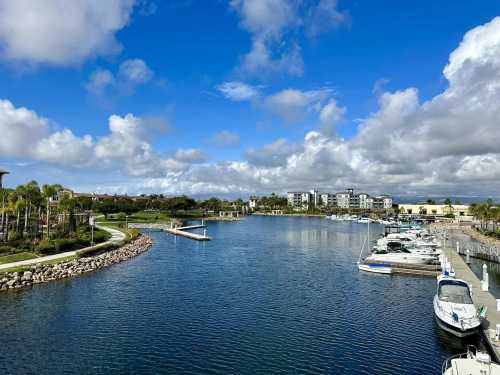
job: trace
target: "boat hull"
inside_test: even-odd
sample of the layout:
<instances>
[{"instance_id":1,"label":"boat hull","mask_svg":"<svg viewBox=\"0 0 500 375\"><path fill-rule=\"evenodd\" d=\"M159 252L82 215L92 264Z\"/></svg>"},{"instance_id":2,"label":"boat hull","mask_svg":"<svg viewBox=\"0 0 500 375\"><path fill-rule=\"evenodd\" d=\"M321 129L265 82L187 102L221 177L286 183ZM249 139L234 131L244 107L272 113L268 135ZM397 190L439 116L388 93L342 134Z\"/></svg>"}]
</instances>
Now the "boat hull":
<instances>
[{"instance_id":1,"label":"boat hull","mask_svg":"<svg viewBox=\"0 0 500 375\"><path fill-rule=\"evenodd\" d=\"M368 272L383 274L392 274L392 268L384 265L376 265L362 264L358 264L358 269L363 271Z\"/></svg>"},{"instance_id":2,"label":"boat hull","mask_svg":"<svg viewBox=\"0 0 500 375\"><path fill-rule=\"evenodd\" d=\"M478 329L476 328L471 329L463 331L451 325L440 319L438 315L435 314L435 317L437 325L443 330L447 332L452 334L457 337L462 338L468 337L478 333Z\"/></svg>"}]
</instances>

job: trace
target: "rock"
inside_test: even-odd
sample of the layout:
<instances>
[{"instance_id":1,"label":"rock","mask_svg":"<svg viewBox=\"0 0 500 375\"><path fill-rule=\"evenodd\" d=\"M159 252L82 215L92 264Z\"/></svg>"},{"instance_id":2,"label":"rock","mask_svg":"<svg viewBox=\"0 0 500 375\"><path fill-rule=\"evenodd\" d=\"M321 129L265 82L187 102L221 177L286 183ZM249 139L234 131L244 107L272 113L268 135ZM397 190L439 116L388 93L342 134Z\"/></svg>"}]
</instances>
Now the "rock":
<instances>
[{"instance_id":1,"label":"rock","mask_svg":"<svg viewBox=\"0 0 500 375\"><path fill-rule=\"evenodd\" d=\"M32 277L33 273L29 271L25 271L22 277L22 280L27 281L31 281L32 279Z\"/></svg>"}]
</instances>

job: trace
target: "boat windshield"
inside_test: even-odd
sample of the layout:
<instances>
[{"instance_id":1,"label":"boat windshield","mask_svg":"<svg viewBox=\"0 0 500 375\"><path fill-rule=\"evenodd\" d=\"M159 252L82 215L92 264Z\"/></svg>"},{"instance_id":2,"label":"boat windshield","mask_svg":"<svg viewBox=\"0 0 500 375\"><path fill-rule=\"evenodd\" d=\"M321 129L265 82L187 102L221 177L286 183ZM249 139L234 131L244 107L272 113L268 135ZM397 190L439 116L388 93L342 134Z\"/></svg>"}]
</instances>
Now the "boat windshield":
<instances>
[{"instance_id":1,"label":"boat windshield","mask_svg":"<svg viewBox=\"0 0 500 375\"><path fill-rule=\"evenodd\" d=\"M448 302L460 304L474 304L470 296L469 290L468 286L460 282L452 281L441 282L439 289L438 295L440 300L444 302Z\"/></svg>"}]
</instances>

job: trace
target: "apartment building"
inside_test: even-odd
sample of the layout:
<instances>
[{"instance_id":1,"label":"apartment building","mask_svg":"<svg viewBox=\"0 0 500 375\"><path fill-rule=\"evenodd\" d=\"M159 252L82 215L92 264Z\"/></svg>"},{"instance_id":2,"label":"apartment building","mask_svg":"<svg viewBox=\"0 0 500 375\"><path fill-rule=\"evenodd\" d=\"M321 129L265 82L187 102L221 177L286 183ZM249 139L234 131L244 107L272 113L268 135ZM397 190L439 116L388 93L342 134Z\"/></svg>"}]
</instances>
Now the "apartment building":
<instances>
[{"instance_id":1,"label":"apartment building","mask_svg":"<svg viewBox=\"0 0 500 375\"><path fill-rule=\"evenodd\" d=\"M319 192L316 190L312 190L309 192L288 192L288 205L295 208L306 209L310 207L320 207L318 206L337 208L343 208L347 209L351 208L364 209L392 209L393 201L392 197L386 195L372 196L366 193L355 193L354 189L350 188L342 192L333 193L323 192Z\"/></svg>"}]
</instances>

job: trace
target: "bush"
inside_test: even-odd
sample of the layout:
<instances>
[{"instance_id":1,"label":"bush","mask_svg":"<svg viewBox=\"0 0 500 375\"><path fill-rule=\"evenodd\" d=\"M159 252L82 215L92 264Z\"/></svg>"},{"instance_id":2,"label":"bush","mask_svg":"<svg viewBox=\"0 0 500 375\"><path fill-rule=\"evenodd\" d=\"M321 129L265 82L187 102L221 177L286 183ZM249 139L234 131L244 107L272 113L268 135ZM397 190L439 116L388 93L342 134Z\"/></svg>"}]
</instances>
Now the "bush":
<instances>
[{"instance_id":1,"label":"bush","mask_svg":"<svg viewBox=\"0 0 500 375\"><path fill-rule=\"evenodd\" d=\"M0 246L0 254L4 255L11 254L16 252L16 249L10 246Z\"/></svg>"},{"instance_id":2,"label":"bush","mask_svg":"<svg viewBox=\"0 0 500 375\"><path fill-rule=\"evenodd\" d=\"M36 246L35 251L41 254L46 255L55 254L56 252L56 248L54 243L46 241L42 241Z\"/></svg>"},{"instance_id":3,"label":"bush","mask_svg":"<svg viewBox=\"0 0 500 375\"><path fill-rule=\"evenodd\" d=\"M129 233L131 241L132 240L138 237L139 233L140 233L139 230L135 229L129 229L128 233Z\"/></svg>"},{"instance_id":4,"label":"bush","mask_svg":"<svg viewBox=\"0 0 500 375\"><path fill-rule=\"evenodd\" d=\"M69 251L77 246L78 242L78 240L72 239L60 239L55 241L54 240L55 248L56 252L58 253L62 252Z\"/></svg>"}]
</instances>

